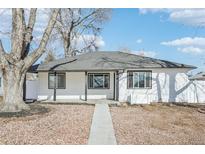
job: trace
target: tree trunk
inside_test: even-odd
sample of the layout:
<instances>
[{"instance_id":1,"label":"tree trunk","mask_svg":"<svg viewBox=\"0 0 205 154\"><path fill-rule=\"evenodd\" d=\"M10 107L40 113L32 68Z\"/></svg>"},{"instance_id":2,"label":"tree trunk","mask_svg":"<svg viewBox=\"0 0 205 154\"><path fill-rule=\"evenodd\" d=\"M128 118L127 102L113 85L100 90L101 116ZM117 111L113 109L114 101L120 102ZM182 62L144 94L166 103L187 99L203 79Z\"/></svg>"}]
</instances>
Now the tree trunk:
<instances>
[{"instance_id":1,"label":"tree trunk","mask_svg":"<svg viewBox=\"0 0 205 154\"><path fill-rule=\"evenodd\" d=\"M36 9L31 9L29 18L28 25L26 25L24 10L19 8L17 9L12 9L12 22L11 47L12 47L10 52L6 52L3 46L0 38L0 69L2 70L3 74L3 108L0 110L3 112L17 112L29 109L29 106L24 103L23 96L23 87L26 71L27 73L28 68L32 66L40 57L45 51L49 38L51 34L56 21L57 16L60 9L53 9L51 16L45 29L39 45L32 53L30 50L30 44L32 40L32 34L36 16Z\"/></svg>"},{"instance_id":2,"label":"tree trunk","mask_svg":"<svg viewBox=\"0 0 205 154\"><path fill-rule=\"evenodd\" d=\"M29 108L30 107L26 104L25 103L23 99L23 87L25 75L26 74L25 71L23 73L22 70L16 67L11 67L8 69L4 69L3 72L3 104L4 102L3 107L1 111L4 112L18 112L24 110L28 110Z\"/></svg>"},{"instance_id":3,"label":"tree trunk","mask_svg":"<svg viewBox=\"0 0 205 154\"><path fill-rule=\"evenodd\" d=\"M72 52L70 48L71 44L70 43L70 38L67 38L67 36L64 40L64 49L65 57L72 57Z\"/></svg>"}]
</instances>

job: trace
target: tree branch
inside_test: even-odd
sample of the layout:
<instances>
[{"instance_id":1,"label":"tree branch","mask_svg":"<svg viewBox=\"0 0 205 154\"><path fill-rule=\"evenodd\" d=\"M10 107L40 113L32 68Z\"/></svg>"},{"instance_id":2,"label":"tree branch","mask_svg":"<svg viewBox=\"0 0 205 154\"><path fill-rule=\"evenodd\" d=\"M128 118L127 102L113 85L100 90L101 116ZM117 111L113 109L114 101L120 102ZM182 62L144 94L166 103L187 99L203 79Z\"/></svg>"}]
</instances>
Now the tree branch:
<instances>
[{"instance_id":1,"label":"tree branch","mask_svg":"<svg viewBox=\"0 0 205 154\"><path fill-rule=\"evenodd\" d=\"M28 24L26 28L25 40L24 49L22 52L21 58L24 59L28 54L30 50L30 44L33 38L32 36L33 30L36 20L36 14L37 10L36 8L32 8L30 11L30 14Z\"/></svg>"},{"instance_id":2,"label":"tree branch","mask_svg":"<svg viewBox=\"0 0 205 154\"><path fill-rule=\"evenodd\" d=\"M24 13L23 9L19 9L20 8L16 9L12 9L12 39L11 37L12 45L12 52L14 56L13 58L17 59L15 60L20 60L23 47L24 47L24 40L25 24Z\"/></svg>"},{"instance_id":3,"label":"tree branch","mask_svg":"<svg viewBox=\"0 0 205 154\"><path fill-rule=\"evenodd\" d=\"M6 56L5 55L6 53L3 47L2 41L0 39L0 67L1 69L3 65L7 64Z\"/></svg>"},{"instance_id":4,"label":"tree branch","mask_svg":"<svg viewBox=\"0 0 205 154\"><path fill-rule=\"evenodd\" d=\"M96 10L92 12L80 20L75 22L74 24L74 28L75 27L79 25L87 19L96 13L97 11Z\"/></svg>"},{"instance_id":5,"label":"tree branch","mask_svg":"<svg viewBox=\"0 0 205 154\"><path fill-rule=\"evenodd\" d=\"M26 68L23 69L29 69L26 67L30 66L37 61L40 56L45 52L45 49L47 44L52 31L54 26L56 22L56 19L58 15L60 9L54 9L47 26L42 37L39 47L32 53L24 59L25 65Z\"/></svg>"}]
</instances>

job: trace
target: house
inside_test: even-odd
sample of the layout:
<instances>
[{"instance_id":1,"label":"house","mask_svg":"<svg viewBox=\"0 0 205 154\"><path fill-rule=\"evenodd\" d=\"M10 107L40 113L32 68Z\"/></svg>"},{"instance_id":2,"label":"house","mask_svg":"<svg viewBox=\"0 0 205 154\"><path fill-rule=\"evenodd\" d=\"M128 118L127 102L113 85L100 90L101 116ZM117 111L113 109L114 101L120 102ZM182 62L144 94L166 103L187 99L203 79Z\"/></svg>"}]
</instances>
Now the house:
<instances>
[{"instance_id":1,"label":"house","mask_svg":"<svg viewBox=\"0 0 205 154\"><path fill-rule=\"evenodd\" d=\"M198 93L205 96L205 92L200 88L196 89L198 85L194 85L192 81L189 80L187 73L191 70L195 69L196 67L189 65L182 64L158 59L141 56L129 53L119 52L91 52L69 58L65 58L53 61L46 64L42 64L37 68L38 76L37 96L39 100L65 100L70 99L75 100L102 99L106 99L117 100L121 102L130 102L131 104L157 102L199 102ZM201 102L205 102L205 97L199 101Z\"/></svg>"}]
</instances>

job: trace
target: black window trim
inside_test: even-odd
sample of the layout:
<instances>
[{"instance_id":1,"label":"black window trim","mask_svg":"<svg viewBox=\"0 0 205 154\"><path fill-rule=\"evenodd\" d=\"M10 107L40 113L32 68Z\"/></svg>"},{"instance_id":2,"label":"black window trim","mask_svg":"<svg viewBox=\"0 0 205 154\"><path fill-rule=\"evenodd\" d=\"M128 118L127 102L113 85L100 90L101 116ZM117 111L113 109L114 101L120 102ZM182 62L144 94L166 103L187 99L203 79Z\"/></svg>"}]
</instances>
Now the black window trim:
<instances>
[{"instance_id":1,"label":"black window trim","mask_svg":"<svg viewBox=\"0 0 205 154\"><path fill-rule=\"evenodd\" d=\"M61 74L63 74L65 77L65 83L63 88L60 88L56 87L56 89L66 89L66 73L64 72L57 72L56 75ZM48 75L48 89L55 89L50 87L50 81L49 83L50 79L49 81L50 75L51 74L55 75L53 74L55 73L49 72Z\"/></svg>"},{"instance_id":2,"label":"black window trim","mask_svg":"<svg viewBox=\"0 0 205 154\"><path fill-rule=\"evenodd\" d=\"M110 73L88 73L88 80L87 78L88 87L87 85L88 89L99 90L104 90L102 89L106 90L104 89L110 89ZM106 88L93 88L89 86L89 76L91 75L108 75L108 81L109 79L108 83L108 87Z\"/></svg>"},{"instance_id":3,"label":"black window trim","mask_svg":"<svg viewBox=\"0 0 205 154\"><path fill-rule=\"evenodd\" d=\"M152 70L128 70L127 73L127 89L152 89ZM131 87L133 88L129 87L129 72L150 72L151 74L151 86L149 87L133 87L135 86Z\"/></svg>"}]
</instances>

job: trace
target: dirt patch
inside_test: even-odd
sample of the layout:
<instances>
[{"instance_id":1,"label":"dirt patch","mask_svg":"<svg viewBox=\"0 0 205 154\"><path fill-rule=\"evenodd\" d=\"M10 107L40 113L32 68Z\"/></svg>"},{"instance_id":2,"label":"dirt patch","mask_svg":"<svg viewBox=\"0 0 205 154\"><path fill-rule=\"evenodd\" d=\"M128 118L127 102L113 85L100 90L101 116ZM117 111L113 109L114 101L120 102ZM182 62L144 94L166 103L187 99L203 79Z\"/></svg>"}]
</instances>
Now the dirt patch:
<instances>
[{"instance_id":1,"label":"dirt patch","mask_svg":"<svg viewBox=\"0 0 205 154\"><path fill-rule=\"evenodd\" d=\"M51 109L47 107L37 104L33 103L35 104L31 104L29 105L30 109L31 110L24 110L20 112L14 112L10 113L4 112L0 112L0 118L3 117L1 118L5 117L3 118L19 117L24 117L29 116L40 115L48 113Z\"/></svg>"},{"instance_id":2,"label":"dirt patch","mask_svg":"<svg viewBox=\"0 0 205 154\"><path fill-rule=\"evenodd\" d=\"M87 144L91 122L92 117L94 108L94 106L82 105L51 105L45 104L47 105L39 105L49 110L49 112L42 114L35 114L23 117L22 116L16 117L0 117L0 144Z\"/></svg>"},{"instance_id":3,"label":"dirt patch","mask_svg":"<svg viewBox=\"0 0 205 154\"><path fill-rule=\"evenodd\" d=\"M111 112L115 131L118 144L205 144L205 114L199 113L196 107L183 106L173 105L170 106L166 105L154 104L156 105L140 105L124 107L111 107Z\"/></svg>"}]
</instances>

